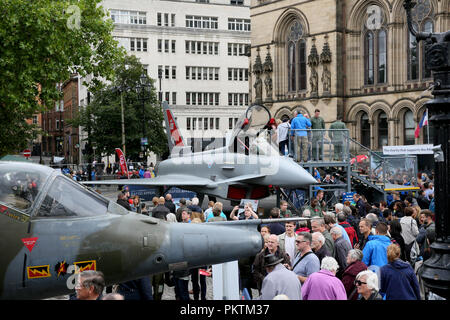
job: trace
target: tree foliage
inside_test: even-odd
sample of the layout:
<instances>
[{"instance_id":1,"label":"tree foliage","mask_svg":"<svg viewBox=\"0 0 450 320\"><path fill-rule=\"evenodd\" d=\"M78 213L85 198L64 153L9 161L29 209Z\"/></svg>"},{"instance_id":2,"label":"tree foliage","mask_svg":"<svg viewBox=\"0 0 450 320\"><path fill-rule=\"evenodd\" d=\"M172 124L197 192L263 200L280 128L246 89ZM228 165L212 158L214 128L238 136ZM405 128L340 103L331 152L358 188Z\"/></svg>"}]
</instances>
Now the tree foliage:
<instances>
[{"instance_id":1,"label":"tree foliage","mask_svg":"<svg viewBox=\"0 0 450 320\"><path fill-rule=\"evenodd\" d=\"M117 59L123 57L124 51L112 37L113 23L107 16L106 10L100 6L101 0L0 0L0 69L0 156L26 147L28 141L36 136L38 128L31 124L27 124L26 119L31 119L33 115L54 107L54 102L60 99L56 84L67 80L73 72L84 76L90 74L94 77L90 85L91 89L99 85L101 79L111 79Z\"/></svg>"},{"instance_id":2,"label":"tree foliage","mask_svg":"<svg viewBox=\"0 0 450 320\"><path fill-rule=\"evenodd\" d=\"M166 137L162 126L163 116L156 94L153 80L149 78L148 94L145 101L142 95L138 94L138 88L140 84L140 78L144 71L143 66L135 56L126 56L121 62L114 67L114 77L111 84L93 92L93 100L85 109L81 110L78 118L70 123L76 126L81 125L89 135L87 140L88 144L87 151L91 153L91 147L96 145L96 155L110 155L115 154L115 148L122 147L121 110L121 94L123 98L126 150L126 157L138 161L141 150L141 137L148 137L148 150L160 155L164 154L168 150Z\"/></svg>"}]
</instances>

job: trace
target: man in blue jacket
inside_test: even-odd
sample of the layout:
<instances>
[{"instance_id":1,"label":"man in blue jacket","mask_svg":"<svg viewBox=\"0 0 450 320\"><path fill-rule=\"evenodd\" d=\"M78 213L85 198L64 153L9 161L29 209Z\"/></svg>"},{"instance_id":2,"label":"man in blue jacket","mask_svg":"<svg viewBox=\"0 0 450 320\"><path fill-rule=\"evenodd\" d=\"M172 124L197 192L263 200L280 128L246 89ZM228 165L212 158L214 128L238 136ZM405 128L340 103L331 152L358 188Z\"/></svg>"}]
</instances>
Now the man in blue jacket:
<instances>
[{"instance_id":1,"label":"man in blue jacket","mask_svg":"<svg viewBox=\"0 0 450 320\"><path fill-rule=\"evenodd\" d=\"M294 141L297 161L301 161L306 162L308 161L308 140L306 128L307 129L311 127L311 121L299 112L297 116L292 120L291 125L291 139L294 140L294 136L296 140Z\"/></svg>"},{"instance_id":2,"label":"man in blue jacket","mask_svg":"<svg viewBox=\"0 0 450 320\"><path fill-rule=\"evenodd\" d=\"M363 252L363 257L362 261L368 266L375 265L381 267L388 263L387 254L387 247L391 244L391 240L387 235L388 227L386 223L382 222L377 224L376 229L376 235L369 235L368 241L364 247Z\"/></svg>"}]
</instances>

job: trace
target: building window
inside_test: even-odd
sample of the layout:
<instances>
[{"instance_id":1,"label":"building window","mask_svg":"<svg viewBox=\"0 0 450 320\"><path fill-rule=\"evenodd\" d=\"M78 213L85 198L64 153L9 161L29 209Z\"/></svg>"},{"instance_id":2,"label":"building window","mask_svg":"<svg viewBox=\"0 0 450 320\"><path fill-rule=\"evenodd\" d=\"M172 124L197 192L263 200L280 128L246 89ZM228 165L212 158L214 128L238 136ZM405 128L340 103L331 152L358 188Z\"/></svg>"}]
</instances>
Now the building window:
<instances>
[{"instance_id":1,"label":"building window","mask_svg":"<svg viewBox=\"0 0 450 320\"><path fill-rule=\"evenodd\" d=\"M165 40L164 43L164 52L167 53L169 52L169 40Z\"/></svg>"},{"instance_id":2,"label":"building window","mask_svg":"<svg viewBox=\"0 0 450 320\"><path fill-rule=\"evenodd\" d=\"M408 55L407 62L408 80L421 80L431 78L431 70L427 69L425 61L425 49L426 43L422 41L418 43L413 35L408 31ZM417 0L416 5L412 10L412 17L414 26L417 31L428 32L433 32L434 26L433 22L434 16L434 11L430 0Z\"/></svg>"},{"instance_id":3,"label":"building window","mask_svg":"<svg viewBox=\"0 0 450 320\"><path fill-rule=\"evenodd\" d=\"M186 118L186 128L187 130L191 130L191 118L187 117L189 118Z\"/></svg>"},{"instance_id":4,"label":"building window","mask_svg":"<svg viewBox=\"0 0 450 320\"><path fill-rule=\"evenodd\" d=\"M218 17L198 16L186 15L186 27L189 28L193 28L212 29L218 29Z\"/></svg>"},{"instance_id":5,"label":"building window","mask_svg":"<svg viewBox=\"0 0 450 320\"><path fill-rule=\"evenodd\" d=\"M362 145L368 148L370 148L370 127L369 118L367 114L367 113L364 112L361 117L360 120L360 130L361 138L360 140Z\"/></svg>"},{"instance_id":6,"label":"building window","mask_svg":"<svg viewBox=\"0 0 450 320\"><path fill-rule=\"evenodd\" d=\"M366 77L365 84L374 84L374 37L372 32L368 32L365 37L365 65L366 65L365 69L365 73Z\"/></svg>"},{"instance_id":7,"label":"building window","mask_svg":"<svg viewBox=\"0 0 450 320\"><path fill-rule=\"evenodd\" d=\"M185 77L188 81L189 79L194 80L212 80L216 81L219 80L219 68L217 67L205 67L187 66L185 67L186 73Z\"/></svg>"},{"instance_id":8,"label":"building window","mask_svg":"<svg viewBox=\"0 0 450 320\"><path fill-rule=\"evenodd\" d=\"M176 66L172 66L172 79L176 79Z\"/></svg>"},{"instance_id":9,"label":"building window","mask_svg":"<svg viewBox=\"0 0 450 320\"><path fill-rule=\"evenodd\" d=\"M306 89L306 43L303 37L303 30L302 26L298 20L296 20L290 25L289 32L287 38L287 65L288 87L288 91L293 92Z\"/></svg>"},{"instance_id":10,"label":"building window","mask_svg":"<svg viewBox=\"0 0 450 320\"><path fill-rule=\"evenodd\" d=\"M169 76L170 72L169 74L170 67L169 66L165 66L165 79L169 79Z\"/></svg>"},{"instance_id":11,"label":"building window","mask_svg":"<svg viewBox=\"0 0 450 320\"><path fill-rule=\"evenodd\" d=\"M162 14L158 12L157 15L157 26L162 26Z\"/></svg>"},{"instance_id":12,"label":"building window","mask_svg":"<svg viewBox=\"0 0 450 320\"><path fill-rule=\"evenodd\" d=\"M242 5L244 4L244 0L230 0L230 4L233 5Z\"/></svg>"},{"instance_id":13,"label":"building window","mask_svg":"<svg viewBox=\"0 0 450 320\"><path fill-rule=\"evenodd\" d=\"M240 43L228 43L228 55L231 56L241 56L245 54L245 49L247 45L248 44Z\"/></svg>"},{"instance_id":14,"label":"building window","mask_svg":"<svg viewBox=\"0 0 450 320\"><path fill-rule=\"evenodd\" d=\"M176 40L172 40L171 43L171 52L174 53L176 52Z\"/></svg>"},{"instance_id":15,"label":"building window","mask_svg":"<svg viewBox=\"0 0 450 320\"><path fill-rule=\"evenodd\" d=\"M404 113L404 145L411 145L415 144L415 126L413 113L410 109Z\"/></svg>"},{"instance_id":16,"label":"building window","mask_svg":"<svg viewBox=\"0 0 450 320\"><path fill-rule=\"evenodd\" d=\"M177 99L176 101L177 93L176 92L172 92L172 103L174 106L177 102L176 103Z\"/></svg>"},{"instance_id":17,"label":"building window","mask_svg":"<svg viewBox=\"0 0 450 320\"><path fill-rule=\"evenodd\" d=\"M141 38L130 38L130 51L140 51L147 52L147 39Z\"/></svg>"},{"instance_id":18,"label":"building window","mask_svg":"<svg viewBox=\"0 0 450 320\"><path fill-rule=\"evenodd\" d=\"M388 125L387 116L385 112L381 112L379 115L378 120L378 150L381 150L383 146L387 146L388 144Z\"/></svg>"},{"instance_id":19,"label":"building window","mask_svg":"<svg viewBox=\"0 0 450 320\"><path fill-rule=\"evenodd\" d=\"M219 43L217 42L210 42L194 41L186 40L185 43L185 52L191 54L202 54L207 55L205 54L214 55L218 55L218 51Z\"/></svg>"},{"instance_id":20,"label":"building window","mask_svg":"<svg viewBox=\"0 0 450 320\"><path fill-rule=\"evenodd\" d=\"M250 28L250 19L229 18L228 18L228 30L237 31L251 31Z\"/></svg>"},{"instance_id":21,"label":"building window","mask_svg":"<svg viewBox=\"0 0 450 320\"><path fill-rule=\"evenodd\" d=\"M110 10L110 16L114 23L123 24L142 24L140 25L146 24L146 12L131 11L121 10Z\"/></svg>"},{"instance_id":22,"label":"building window","mask_svg":"<svg viewBox=\"0 0 450 320\"><path fill-rule=\"evenodd\" d=\"M162 41L163 40L159 39L158 38L157 43L158 52L162 52Z\"/></svg>"},{"instance_id":23,"label":"building window","mask_svg":"<svg viewBox=\"0 0 450 320\"><path fill-rule=\"evenodd\" d=\"M220 124L220 118L216 118L215 121L215 126L216 130L219 130Z\"/></svg>"},{"instance_id":24,"label":"building window","mask_svg":"<svg viewBox=\"0 0 450 320\"><path fill-rule=\"evenodd\" d=\"M175 14L171 14L171 26L174 27L175 27Z\"/></svg>"},{"instance_id":25,"label":"building window","mask_svg":"<svg viewBox=\"0 0 450 320\"><path fill-rule=\"evenodd\" d=\"M228 106L247 106L248 104L248 93L228 93Z\"/></svg>"},{"instance_id":26,"label":"building window","mask_svg":"<svg viewBox=\"0 0 450 320\"><path fill-rule=\"evenodd\" d=\"M192 104L193 105L203 105L208 106L219 105L219 93L203 92L186 92L186 104L188 105Z\"/></svg>"},{"instance_id":27,"label":"building window","mask_svg":"<svg viewBox=\"0 0 450 320\"><path fill-rule=\"evenodd\" d=\"M384 29L380 29L375 31L367 31L365 38L364 44L365 56L365 85L372 85L378 83L387 83L387 40L386 36L387 34Z\"/></svg>"}]
</instances>

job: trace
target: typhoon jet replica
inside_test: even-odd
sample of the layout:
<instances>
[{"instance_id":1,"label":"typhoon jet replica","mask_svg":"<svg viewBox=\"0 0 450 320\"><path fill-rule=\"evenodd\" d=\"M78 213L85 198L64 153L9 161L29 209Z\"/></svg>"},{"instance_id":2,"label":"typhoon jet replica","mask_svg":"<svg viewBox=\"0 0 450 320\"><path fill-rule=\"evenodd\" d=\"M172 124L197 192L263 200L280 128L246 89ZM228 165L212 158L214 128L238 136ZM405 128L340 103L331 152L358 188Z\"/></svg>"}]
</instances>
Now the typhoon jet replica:
<instances>
[{"instance_id":1,"label":"typhoon jet replica","mask_svg":"<svg viewBox=\"0 0 450 320\"><path fill-rule=\"evenodd\" d=\"M70 179L57 170L42 165L20 162L0 162L0 299L40 299L73 293L78 275L85 270L103 271L107 286L171 270L183 270L208 265L218 264L254 255L262 249L263 241L257 229L257 225L283 219L258 219L242 221L217 222L205 224L170 223L166 221L129 211L112 201ZM299 220L304 218L290 218L282 221Z\"/></svg>"},{"instance_id":2,"label":"typhoon jet replica","mask_svg":"<svg viewBox=\"0 0 450 320\"><path fill-rule=\"evenodd\" d=\"M192 152L191 147L187 146L167 102L164 102L163 107L169 146L171 153L169 159L160 162L156 169L156 177L143 179L125 179L90 181L83 181L82 184L109 185L113 184L122 185L128 185L178 187L195 192L202 198L205 194L219 198L239 201L244 198L249 199L260 199L269 196L269 186L285 187L294 189L307 187L317 183L313 176L290 158L280 155L278 148L274 142L274 134L272 126L274 122L268 110L264 106L258 105L250 106L238 121L226 146L208 146L205 151Z\"/></svg>"}]
</instances>

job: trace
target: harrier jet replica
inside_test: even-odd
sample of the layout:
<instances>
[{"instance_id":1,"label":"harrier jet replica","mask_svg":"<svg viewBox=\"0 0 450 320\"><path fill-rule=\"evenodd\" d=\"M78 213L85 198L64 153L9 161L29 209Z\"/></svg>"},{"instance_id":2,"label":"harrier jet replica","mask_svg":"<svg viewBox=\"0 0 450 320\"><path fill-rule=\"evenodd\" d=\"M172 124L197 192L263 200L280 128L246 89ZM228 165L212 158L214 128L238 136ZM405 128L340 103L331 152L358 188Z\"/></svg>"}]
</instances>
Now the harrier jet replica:
<instances>
[{"instance_id":1,"label":"harrier jet replica","mask_svg":"<svg viewBox=\"0 0 450 320\"><path fill-rule=\"evenodd\" d=\"M165 271L189 269L205 265L218 264L254 255L262 249L263 241L256 227L262 223L274 222L278 219L219 222L204 224L173 223L128 211L116 203L64 176L61 171L37 164L18 162L0 162L0 299L42 299L74 292L77 275L83 270L98 270L104 273L107 286ZM289 218L297 221L302 218Z\"/></svg>"},{"instance_id":2,"label":"harrier jet replica","mask_svg":"<svg viewBox=\"0 0 450 320\"><path fill-rule=\"evenodd\" d=\"M216 148L212 147L202 152L192 152L190 147L185 144L176 122L167 102L164 102L164 114L169 145L171 152L170 158L159 163L155 178L139 179L126 179L91 181L83 181L82 184L109 185L113 184L124 185L158 186L177 187L195 192L202 198L202 195L216 196L223 199L235 200L248 199L260 199L269 196L269 185L291 188L303 188L317 183L313 176L290 158L281 156L273 140L274 136L271 125L274 121L271 117L270 113L264 106L256 105L250 106L238 121L227 146Z\"/></svg>"}]
</instances>

